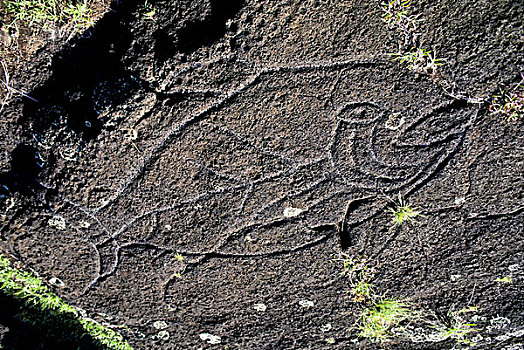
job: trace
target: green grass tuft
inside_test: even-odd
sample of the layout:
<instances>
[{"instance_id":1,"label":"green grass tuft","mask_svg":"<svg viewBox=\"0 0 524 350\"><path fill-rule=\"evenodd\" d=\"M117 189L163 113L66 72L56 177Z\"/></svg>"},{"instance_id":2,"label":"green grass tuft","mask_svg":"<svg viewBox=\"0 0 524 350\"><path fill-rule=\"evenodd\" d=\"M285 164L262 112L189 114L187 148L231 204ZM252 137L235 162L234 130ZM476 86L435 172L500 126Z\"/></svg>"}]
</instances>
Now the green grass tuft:
<instances>
[{"instance_id":1,"label":"green grass tuft","mask_svg":"<svg viewBox=\"0 0 524 350\"><path fill-rule=\"evenodd\" d=\"M14 22L21 22L30 27L36 24L43 26L44 28L54 24L69 22L73 25L76 30L87 28L93 25L92 15L92 11L88 5L86 0L75 2L68 0L3 0L7 12L13 15Z\"/></svg>"},{"instance_id":2,"label":"green grass tuft","mask_svg":"<svg viewBox=\"0 0 524 350\"><path fill-rule=\"evenodd\" d=\"M359 336L370 339L375 342L384 342L389 340L402 330L404 325L420 318L420 312L413 309L408 302L390 299L384 299L375 303L363 311L361 321L358 327L359 331Z\"/></svg>"},{"instance_id":3,"label":"green grass tuft","mask_svg":"<svg viewBox=\"0 0 524 350\"><path fill-rule=\"evenodd\" d=\"M132 347L126 342L122 336L114 331L99 324L92 320L81 318L77 310L49 291L42 281L29 272L21 271L13 267L8 259L0 253L0 290L8 296L12 297L17 300L21 301L28 307L43 311L62 321L66 326L70 326L71 320L74 320L80 323L82 329L77 331L76 336L81 337L85 335L89 335L99 343L104 349L113 350L132 350Z\"/></svg>"}]
</instances>

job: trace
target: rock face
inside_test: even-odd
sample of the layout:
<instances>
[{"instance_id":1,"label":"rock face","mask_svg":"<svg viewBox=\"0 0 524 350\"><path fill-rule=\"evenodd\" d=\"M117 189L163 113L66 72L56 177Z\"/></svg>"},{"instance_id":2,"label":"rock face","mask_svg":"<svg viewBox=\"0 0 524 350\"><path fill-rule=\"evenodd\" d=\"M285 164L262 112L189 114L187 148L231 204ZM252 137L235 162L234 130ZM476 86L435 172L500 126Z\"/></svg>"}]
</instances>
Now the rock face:
<instances>
[{"instance_id":1,"label":"rock face","mask_svg":"<svg viewBox=\"0 0 524 350\"><path fill-rule=\"evenodd\" d=\"M478 307L478 345L490 348L515 345L524 326L522 268L524 233L524 129L521 121L512 123L488 113L489 99L502 83L515 85L523 68L523 29L517 20L524 17L524 7L515 2L421 1L410 5L414 18L423 19L408 33L383 22L383 6L373 1L153 1L154 17L145 16L139 1L121 1L96 24L89 37L79 36L55 51L48 48L30 69L47 78L35 85L34 73L18 78L21 84L36 87L28 94L38 102L20 98L4 111L7 127L2 127L2 146L12 152L10 168L2 165L0 196L8 202L0 246L46 278L63 282L59 294L95 318L129 327L124 334L136 349L220 348L239 349L337 349L382 347L358 336L357 324L365 304L357 303L346 293L349 283L332 257L343 251L349 256L368 257L378 265L373 288L396 299L409 299L430 314L444 315L473 305ZM411 43L431 49L443 62L431 70L413 71L391 58L390 53L407 52ZM399 348L451 348L455 339L431 338L420 329L413 337L394 340ZM423 214L408 225L393 225L388 210L400 195ZM497 316L511 321L499 327ZM512 283L495 282L509 275ZM23 233L9 229L22 224Z\"/></svg>"}]
</instances>

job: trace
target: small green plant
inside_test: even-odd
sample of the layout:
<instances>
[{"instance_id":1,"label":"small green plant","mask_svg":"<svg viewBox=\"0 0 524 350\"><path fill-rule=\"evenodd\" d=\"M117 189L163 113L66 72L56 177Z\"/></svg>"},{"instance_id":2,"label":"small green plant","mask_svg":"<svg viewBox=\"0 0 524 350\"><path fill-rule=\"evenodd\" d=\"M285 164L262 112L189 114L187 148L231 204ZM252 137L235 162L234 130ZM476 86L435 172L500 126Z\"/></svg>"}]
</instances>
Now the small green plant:
<instances>
[{"instance_id":1,"label":"small green plant","mask_svg":"<svg viewBox=\"0 0 524 350\"><path fill-rule=\"evenodd\" d=\"M365 302L370 300L375 296L372 280L375 274L377 266L371 261L362 257L351 257L346 254L342 253L337 256L335 256L334 261L341 262L343 269L341 274L349 279L350 283L350 287L348 293L352 295L354 302Z\"/></svg>"},{"instance_id":2,"label":"small green plant","mask_svg":"<svg viewBox=\"0 0 524 350\"><path fill-rule=\"evenodd\" d=\"M504 276L506 277L497 278L495 281L499 283L510 284L512 283L512 279L511 276Z\"/></svg>"},{"instance_id":3,"label":"small green plant","mask_svg":"<svg viewBox=\"0 0 524 350\"><path fill-rule=\"evenodd\" d=\"M423 74L427 74L432 76L436 75L437 69L438 66L442 65L443 59L436 58L436 55L429 50L426 50L422 48L417 48L413 47L409 52L402 53L398 53L390 54L393 58L393 60L397 61L401 64L408 64L407 68L415 72Z\"/></svg>"},{"instance_id":4,"label":"small green plant","mask_svg":"<svg viewBox=\"0 0 524 350\"><path fill-rule=\"evenodd\" d=\"M436 327L439 331L439 336L441 340L449 339L453 339L460 344L464 344L473 345L469 337L471 333L478 331L479 330L474 327L478 326L476 324L467 322L467 314L475 313L478 311L478 307L470 307L464 308L458 311L452 311L448 313L447 319L444 326L441 325Z\"/></svg>"},{"instance_id":5,"label":"small green plant","mask_svg":"<svg viewBox=\"0 0 524 350\"><path fill-rule=\"evenodd\" d=\"M36 23L43 24L50 22L57 22L62 20L61 13L57 6L58 4L56 0L51 0L47 1L43 0L4 0L4 4L8 13L14 14L14 20L26 23L30 26Z\"/></svg>"},{"instance_id":6,"label":"small green plant","mask_svg":"<svg viewBox=\"0 0 524 350\"><path fill-rule=\"evenodd\" d=\"M409 15L408 9L411 4L411 0L393 0L389 2L380 4L384 13L381 19L391 28L398 28L404 31L412 31L416 29L416 25L419 20Z\"/></svg>"},{"instance_id":7,"label":"small green plant","mask_svg":"<svg viewBox=\"0 0 524 350\"><path fill-rule=\"evenodd\" d=\"M77 310L49 291L42 281L30 273L19 270L13 267L7 258L0 254L0 290L6 295L23 302L27 308L38 310L46 315L50 315L54 319L62 320L61 322L67 327L75 328L72 324L72 320L78 321L82 329L76 329L76 336L81 337L85 335L89 335L98 341L98 342L104 349L113 350L132 350L131 346L125 341L121 335L112 330L101 325L90 319L82 318ZM51 318L45 315L42 319ZM38 319L33 323L39 323Z\"/></svg>"},{"instance_id":8,"label":"small green plant","mask_svg":"<svg viewBox=\"0 0 524 350\"><path fill-rule=\"evenodd\" d=\"M408 324L421 318L421 313L413 308L407 301L396 300L392 299L384 299L375 303L371 307L364 310L361 316L361 320L358 326L359 332L359 336L369 339L375 342L384 342L389 340L397 334L402 332Z\"/></svg>"},{"instance_id":9,"label":"small green plant","mask_svg":"<svg viewBox=\"0 0 524 350\"><path fill-rule=\"evenodd\" d=\"M389 208L389 212L391 213L393 225L395 226L404 224L406 222L415 222L417 217L423 216L422 215L418 208L410 206L402 197L399 192L398 198L398 202L394 202L394 208Z\"/></svg>"},{"instance_id":10,"label":"small green plant","mask_svg":"<svg viewBox=\"0 0 524 350\"><path fill-rule=\"evenodd\" d=\"M522 80L514 87L510 89L502 89L499 95L495 95L491 104L489 110L492 115L502 115L506 117L508 121L516 120L524 117L524 73L522 73Z\"/></svg>"},{"instance_id":11,"label":"small green plant","mask_svg":"<svg viewBox=\"0 0 524 350\"><path fill-rule=\"evenodd\" d=\"M147 0L146 0L143 6L142 7L142 19L147 20L155 21L156 19L156 9L150 4L149 4Z\"/></svg>"}]
</instances>

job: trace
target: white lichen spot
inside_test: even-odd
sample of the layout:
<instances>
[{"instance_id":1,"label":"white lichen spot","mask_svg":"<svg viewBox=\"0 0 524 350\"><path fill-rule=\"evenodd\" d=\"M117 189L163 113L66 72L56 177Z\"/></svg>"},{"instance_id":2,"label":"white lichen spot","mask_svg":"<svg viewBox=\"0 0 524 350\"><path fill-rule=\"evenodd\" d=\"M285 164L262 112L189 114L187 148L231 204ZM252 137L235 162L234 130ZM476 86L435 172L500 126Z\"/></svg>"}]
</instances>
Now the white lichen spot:
<instances>
[{"instance_id":1,"label":"white lichen spot","mask_svg":"<svg viewBox=\"0 0 524 350\"><path fill-rule=\"evenodd\" d=\"M64 147L59 147L58 150L58 152L63 159L70 161L75 161L77 153L76 154L76 149Z\"/></svg>"},{"instance_id":2,"label":"white lichen spot","mask_svg":"<svg viewBox=\"0 0 524 350\"><path fill-rule=\"evenodd\" d=\"M64 218L58 215L54 215L48 222L49 226L55 227L56 228L60 230L65 230L66 226L66 222Z\"/></svg>"},{"instance_id":3,"label":"white lichen spot","mask_svg":"<svg viewBox=\"0 0 524 350\"><path fill-rule=\"evenodd\" d=\"M262 312L266 311L267 307L265 304L261 303L257 303L253 305L253 307L256 311L260 311Z\"/></svg>"},{"instance_id":4,"label":"white lichen spot","mask_svg":"<svg viewBox=\"0 0 524 350\"><path fill-rule=\"evenodd\" d=\"M125 139L130 141L134 141L138 139L138 131L135 129L125 129L127 132L126 136L125 134L124 137Z\"/></svg>"},{"instance_id":5,"label":"white lichen spot","mask_svg":"<svg viewBox=\"0 0 524 350\"><path fill-rule=\"evenodd\" d=\"M520 268L519 264L514 264L509 266L508 265L508 270L511 272L517 272Z\"/></svg>"},{"instance_id":6,"label":"white lichen spot","mask_svg":"<svg viewBox=\"0 0 524 350\"><path fill-rule=\"evenodd\" d=\"M80 308L76 308L78 312L83 318L87 318L87 313L84 309Z\"/></svg>"},{"instance_id":7,"label":"white lichen spot","mask_svg":"<svg viewBox=\"0 0 524 350\"><path fill-rule=\"evenodd\" d=\"M491 320L490 321L491 326L495 327L494 328L499 330L504 328L510 325L511 321L507 318L503 317L498 317Z\"/></svg>"},{"instance_id":8,"label":"white lichen spot","mask_svg":"<svg viewBox=\"0 0 524 350\"><path fill-rule=\"evenodd\" d=\"M169 231L172 230L172 225L166 224L164 227L164 229Z\"/></svg>"},{"instance_id":9,"label":"white lichen spot","mask_svg":"<svg viewBox=\"0 0 524 350\"><path fill-rule=\"evenodd\" d=\"M82 228L87 229L91 227L91 224L89 222L85 221L80 221L79 223L79 227Z\"/></svg>"},{"instance_id":10,"label":"white lichen spot","mask_svg":"<svg viewBox=\"0 0 524 350\"><path fill-rule=\"evenodd\" d=\"M54 277L49 280L49 283L53 286L61 288L65 286L65 283L61 280L55 277Z\"/></svg>"},{"instance_id":11,"label":"white lichen spot","mask_svg":"<svg viewBox=\"0 0 524 350\"><path fill-rule=\"evenodd\" d=\"M220 344L221 342L221 337L208 333L201 333L199 336L201 340L205 341L210 344Z\"/></svg>"},{"instance_id":12,"label":"white lichen spot","mask_svg":"<svg viewBox=\"0 0 524 350\"><path fill-rule=\"evenodd\" d=\"M146 334L143 333L139 331L136 331L135 334L142 339L145 339L146 338Z\"/></svg>"},{"instance_id":13,"label":"white lichen spot","mask_svg":"<svg viewBox=\"0 0 524 350\"><path fill-rule=\"evenodd\" d=\"M299 215L303 212L303 210L299 208L287 207L284 210L283 215L286 217L295 217Z\"/></svg>"},{"instance_id":14,"label":"white lichen spot","mask_svg":"<svg viewBox=\"0 0 524 350\"><path fill-rule=\"evenodd\" d=\"M331 330L332 329L332 325L329 323L325 324L320 327L320 329L322 332L327 332Z\"/></svg>"},{"instance_id":15,"label":"white lichen spot","mask_svg":"<svg viewBox=\"0 0 524 350\"><path fill-rule=\"evenodd\" d=\"M498 342L503 342L510 339L511 338L507 335L501 335L496 337L495 336L495 340L500 341Z\"/></svg>"},{"instance_id":16,"label":"white lichen spot","mask_svg":"<svg viewBox=\"0 0 524 350\"><path fill-rule=\"evenodd\" d=\"M471 321L474 322L483 322L487 321L487 317L486 316L474 315L471 317Z\"/></svg>"},{"instance_id":17,"label":"white lichen spot","mask_svg":"<svg viewBox=\"0 0 524 350\"><path fill-rule=\"evenodd\" d=\"M464 204L466 200L465 201L465 197L456 197L454 201L455 206L456 205L460 205Z\"/></svg>"},{"instance_id":18,"label":"white lichen spot","mask_svg":"<svg viewBox=\"0 0 524 350\"><path fill-rule=\"evenodd\" d=\"M454 282L455 282L461 279L463 276L459 274L454 274L456 275L451 275L450 278L451 281Z\"/></svg>"},{"instance_id":19,"label":"white lichen spot","mask_svg":"<svg viewBox=\"0 0 524 350\"><path fill-rule=\"evenodd\" d=\"M160 330L166 329L168 326L168 325L165 321L159 320L154 322L153 325L154 328Z\"/></svg>"},{"instance_id":20,"label":"white lichen spot","mask_svg":"<svg viewBox=\"0 0 524 350\"><path fill-rule=\"evenodd\" d=\"M395 328L390 331L397 336L401 337L405 337L411 341L416 343L427 342L439 342L443 340L439 333L428 333L429 330L422 327L407 326L405 327Z\"/></svg>"},{"instance_id":21,"label":"white lichen spot","mask_svg":"<svg viewBox=\"0 0 524 350\"><path fill-rule=\"evenodd\" d=\"M482 342L484 339L484 337L480 334L478 334L472 338L471 337L471 341L473 344Z\"/></svg>"},{"instance_id":22,"label":"white lichen spot","mask_svg":"<svg viewBox=\"0 0 524 350\"><path fill-rule=\"evenodd\" d=\"M105 313L98 313L98 315L106 320L110 321L114 319L114 317Z\"/></svg>"},{"instance_id":23,"label":"white lichen spot","mask_svg":"<svg viewBox=\"0 0 524 350\"><path fill-rule=\"evenodd\" d=\"M6 213L15 206L15 199L13 198L8 198L5 202L5 213Z\"/></svg>"},{"instance_id":24,"label":"white lichen spot","mask_svg":"<svg viewBox=\"0 0 524 350\"><path fill-rule=\"evenodd\" d=\"M160 340L167 341L170 337L170 335L168 331L162 330L163 331L158 332L156 336L156 338Z\"/></svg>"},{"instance_id":25,"label":"white lichen spot","mask_svg":"<svg viewBox=\"0 0 524 350\"><path fill-rule=\"evenodd\" d=\"M439 342L443 341L446 337L447 336L445 333L441 332L434 332L426 334L423 338L424 340L430 342Z\"/></svg>"},{"instance_id":26,"label":"white lichen spot","mask_svg":"<svg viewBox=\"0 0 524 350\"><path fill-rule=\"evenodd\" d=\"M299 303L300 306L305 308L309 308L314 306L314 302L309 300L300 300Z\"/></svg>"},{"instance_id":27,"label":"white lichen spot","mask_svg":"<svg viewBox=\"0 0 524 350\"><path fill-rule=\"evenodd\" d=\"M402 116L400 112L396 112L391 114L385 124L385 127L390 130L397 130L402 127L402 126L405 122L405 118ZM393 124L397 123L396 124L396 125Z\"/></svg>"}]
</instances>

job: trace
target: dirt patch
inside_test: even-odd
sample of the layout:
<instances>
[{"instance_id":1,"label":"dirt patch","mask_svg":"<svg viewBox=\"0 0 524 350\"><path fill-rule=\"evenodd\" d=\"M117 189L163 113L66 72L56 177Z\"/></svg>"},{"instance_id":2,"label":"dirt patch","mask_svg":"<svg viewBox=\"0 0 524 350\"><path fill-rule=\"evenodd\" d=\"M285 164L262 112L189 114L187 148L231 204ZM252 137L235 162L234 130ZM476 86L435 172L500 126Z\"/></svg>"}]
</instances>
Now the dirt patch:
<instances>
[{"instance_id":1,"label":"dirt patch","mask_svg":"<svg viewBox=\"0 0 524 350\"><path fill-rule=\"evenodd\" d=\"M522 18L524 9L518 2L413 1L412 12L422 18L414 40L446 60L437 77L412 72L387 56L405 47L405 36L381 22L382 11L378 2L272 1L153 1L154 18L145 18L142 1L119 2L94 26L89 37L77 36L58 50L47 48L29 69L15 78L36 101L20 98L5 108L2 130L2 198L7 201L0 245L47 279L57 277L66 283L57 293L112 325L125 325L130 342L137 349L203 348L256 349L381 348L358 336L354 326L363 308L346 294L347 281L340 276L340 266L330 261L338 251L379 261L375 287L397 298L409 298L425 309L440 315L472 305L480 306L478 347L501 348L522 344L524 198L524 150L522 120L511 124L488 113L489 99L501 85L518 83L524 59ZM392 227L387 209L399 192L425 214L415 224ZM400 338L388 348L421 348L421 344ZM437 343L423 342L423 348L452 348L453 340ZM511 274L510 285L494 281Z\"/></svg>"}]
</instances>

